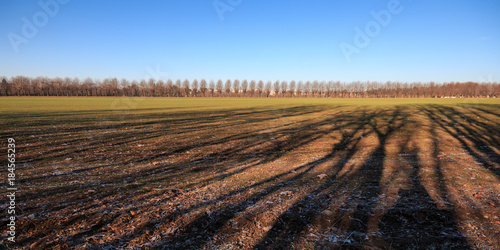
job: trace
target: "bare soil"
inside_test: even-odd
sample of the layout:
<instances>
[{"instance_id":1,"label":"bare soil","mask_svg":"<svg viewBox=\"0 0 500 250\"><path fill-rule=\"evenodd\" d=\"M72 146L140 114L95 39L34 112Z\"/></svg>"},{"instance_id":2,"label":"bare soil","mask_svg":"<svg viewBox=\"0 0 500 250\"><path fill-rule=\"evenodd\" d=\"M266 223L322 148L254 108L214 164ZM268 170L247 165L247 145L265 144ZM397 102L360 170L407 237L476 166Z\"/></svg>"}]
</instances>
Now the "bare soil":
<instances>
[{"instance_id":1,"label":"bare soil","mask_svg":"<svg viewBox=\"0 0 500 250\"><path fill-rule=\"evenodd\" d=\"M0 218L3 247L24 249L500 249L500 110L498 105L455 106L421 105L413 106L366 108L307 106L194 112L175 112L156 110L137 112L116 112L76 113L71 115L43 114L24 124L6 123L1 132L2 144L9 137L16 137L18 186L20 190L17 199L16 244L6 242L7 215ZM6 200L0 210L6 211Z\"/></svg>"}]
</instances>

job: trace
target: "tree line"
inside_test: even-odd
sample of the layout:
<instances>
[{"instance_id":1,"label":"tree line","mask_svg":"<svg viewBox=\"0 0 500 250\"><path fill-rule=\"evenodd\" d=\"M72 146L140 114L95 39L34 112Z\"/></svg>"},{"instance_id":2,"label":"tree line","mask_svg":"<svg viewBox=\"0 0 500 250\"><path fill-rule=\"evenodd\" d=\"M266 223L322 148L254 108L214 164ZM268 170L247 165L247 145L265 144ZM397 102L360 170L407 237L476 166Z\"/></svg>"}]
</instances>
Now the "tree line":
<instances>
[{"instance_id":1,"label":"tree line","mask_svg":"<svg viewBox=\"0 0 500 250\"><path fill-rule=\"evenodd\" d=\"M137 81L130 81L126 79L108 78L102 80L87 78L82 81L77 78L57 78L16 76L9 79L3 77L0 86L0 96L118 96L141 97L312 97L335 98L479 98L497 98L500 94L500 83L452 82L439 84L434 82L414 82L410 83L404 82L362 82L358 81L349 83L337 81L281 81L229 80L208 81L204 79L200 80L157 80L153 79Z\"/></svg>"}]
</instances>

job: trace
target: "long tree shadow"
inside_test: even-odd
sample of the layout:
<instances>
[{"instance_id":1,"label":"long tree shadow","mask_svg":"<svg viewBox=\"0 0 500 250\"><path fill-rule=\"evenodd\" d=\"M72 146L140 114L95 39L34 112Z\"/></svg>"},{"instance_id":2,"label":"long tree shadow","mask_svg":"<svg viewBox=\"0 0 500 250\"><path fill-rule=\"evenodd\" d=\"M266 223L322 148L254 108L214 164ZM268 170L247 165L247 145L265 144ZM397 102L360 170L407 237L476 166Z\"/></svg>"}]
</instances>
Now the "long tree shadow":
<instances>
[{"instance_id":1,"label":"long tree shadow","mask_svg":"<svg viewBox=\"0 0 500 250\"><path fill-rule=\"evenodd\" d=\"M217 240L216 237L238 234L245 230L237 225L240 216L255 208L256 204L272 204L263 209L278 210L273 197L296 187L304 188L305 195L296 199L276 217L266 234L253 245L243 247L266 248L291 248L310 226L323 217L319 214L335 194L335 189L358 182L350 197L353 213L335 215L336 219L348 214L346 235L351 235L359 247L363 246L370 221L382 191L381 182L387 153L388 142L409 125L409 113L400 108L384 110L362 109L345 111L327 110L323 107L299 106L285 109L281 112L270 110L255 112L251 110L205 114L193 112L184 117L180 115L166 120L163 113L148 121L137 120L137 129L129 134L123 132L109 143L117 148L144 140L162 139L165 132L155 130L172 126L178 127L169 133L190 136L199 130L209 132L221 122L221 130L229 130L244 124L248 126L243 131L233 130L215 138L208 136L201 140L190 140L174 145L165 140L161 141L151 153L139 154L135 151L117 157L120 161L81 168L61 173L19 178L24 186L34 182L55 184L25 191L22 202L30 205L24 208L27 214L37 213L35 221L22 220L18 228L23 231L42 223L47 230L20 239L20 246L27 246L37 242L40 248L60 244L67 244L71 247L81 246L91 238L91 245L96 248L104 246L93 239L115 229L116 225L134 224L133 232L122 235L106 243L124 247L137 240L156 241L151 247L170 249L176 248L189 249L209 248L213 242L224 243L226 239ZM263 166L274 172L263 178L205 196L196 196L213 183L225 183ZM307 162L296 163L292 166L282 166L280 160L296 150L305 149L322 139L330 137L327 146L320 144L324 150L319 158L307 157ZM401 197L409 196L414 190L432 212L435 206L418 179L409 190L400 192ZM395 220L393 209L387 212L379 226L393 246L404 243L395 242L390 220ZM79 230L64 239L44 244L59 233L72 231L87 216L90 227ZM79 149L78 154L97 151L107 139L107 135ZM417 162L413 166L412 178L419 175L418 150L411 151L411 162ZM320 182L311 179L319 168L326 169L328 177ZM56 217L69 212L73 215L56 226L50 225ZM376 144L367 148L363 145L368 135L374 135ZM125 124L114 124L111 129L118 130L133 125L133 120ZM49 147L47 151L56 156L66 155L62 150ZM67 180L75 176L90 179L84 184ZM438 126L450 127L435 116L428 114ZM360 164L347 164L359 154L363 156ZM89 125L81 128L90 128L100 134L103 130L99 126ZM276 121L291 116L306 116L297 120ZM40 156L33 162L50 160L50 156ZM495 144L485 137L476 143ZM155 213L141 216L136 215L138 210ZM405 199L398 203L409 204L417 201ZM454 218L445 211L436 215ZM117 206L124 207L118 214L114 212ZM174 182L179 183L180 188L172 188ZM142 167L130 171L134 164ZM191 156L188 151L201 151ZM159 236L151 237L155 232L160 232ZM171 158L181 158L177 161L170 161ZM166 187L155 189L156 185ZM443 197L447 191L442 189Z\"/></svg>"},{"instance_id":2,"label":"long tree shadow","mask_svg":"<svg viewBox=\"0 0 500 250\"><path fill-rule=\"evenodd\" d=\"M247 198L243 201L235 205L219 209L215 215L207 215L197 219L186 226L184 230L176 237L170 239L163 244L167 245L186 248L196 248L204 245L223 229L224 226L236 216L236 214L240 213L272 194L280 190L285 190L299 181L308 173L318 165L334 158L339 151L347 151L346 158L343 159L333 167L338 172L348 160L354 155L357 150L356 146L360 139L352 136L360 132L363 127L367 125L363 120L362 116L356 116L356 123L348 123L353 127L351 132L344 134L340 142L333 146L332 152L316 160L295 168L293 171L299 173L289 179L281 181ZM183 238L197 239L179 245ZM269 162L269 157L275 159L279 154L276 156L271 155L264 160ZM264 182L267 182L284 176L277 176ZM294 148L289 145L284 149L289 150ZM209 229L202 226L204 225L210 225ZM203 231L203 236L199 235L199 231ZM297 138L291 137L293 143ZM280 231L276 229L271 229L271 231ZM253 186L263 185L259 183ZM328 117L327 121L332 122ZM340 129L337 126L334 130ZM336 175L332 171L332 176ZM297 145L296 142L291 145ZM235 195L234 191L231 195ZM279 148L283 147L278 145Z\"/></svg>"},{"instance_id":3,"label":"long tree shadow","mask_svg":"<svg viewBox=\"0 0 500 250\"><path fill-rule=\"evenodd\" d=\"M39 146L28 146L20 145L20 150L36 152L40 151L44 153L25 159L19 159L33 164L56 158L88 153L94 154L102 148L104 140L108 147L124 147L136 142L164 137L166 129L177 135L185 134L213 129L216 123L217 129L231 128L243 124L248 124L268 122L282 118L288 115L301 116L321 111L324 107L318 106L296 106L282 109L281 114L270 108L263 108L262 110L242 109L218 112L214 111L198 112L138 114L129 115L126 121L117 120L112 116L102 118L90 117L91 122L87 121L89 117L84 116L79 118L52 120L45 125L28 130L16 131L10 134L19 138L25 136L39 134L43 129L43 136L50 138L52 145L64 144L66 146L52 147L48 151L44 143ZM239 139L238 135L207 142L198 142L164 153L160 153L140 159L132 159L136 161L148 161L197 148L226 142L230 140ZM38 137L26 137L24 143L29 144L41 141ZM51 125L62 123L66 126L55 130ZM81 135L74 139L68 139L67 133ZM102 125L98 124L99 121L110 121L114 124ZM8 133L0 133L0 138L6 137ZM163 148L156 148L157 152Z\"/></svg>"},{"instance_id":4,"label":"long tree shadow","mask_svg":"<svg viewBox=\"0 0 500 250\"><path fill-rule=\"evenodd\" d=\"M286 249L291 247L295 243L299 237L304 235L308 227L314 222L322 219L320 214L329 199L320 193L347 185L346 181L338 180L337 177L338 173L344 168L346 164L359 149L358 144L361 139L366 136L375 133L379 140L379 145L371 154L361 168L355 172L348 175L351 176L358 176L358 181L363 181L361 194L362 200L358 205L351 221L351 226L348 233L356 232L359 235L365 234L367 229L366 225L370 215L374 207L373 203L379 194L379 185L385 154L385 142L390 135L405 125L406 115L398 109L391 114L382 111L367 113L366 111L357 116L358 123L356 129L350 133L344 134L340 142L334 146L330 154L333 156L340 150L344 150L348 152L331 167L331 173L326 182L313 190L307 195L305 199L298 201L281 216L266 237L258 244L254 247L259 249L278 248ZM376 125L379 119L388 123L385 125ZM363 240L358 238L356 240L360 245ZM335 220L339 221L339 217Z\"/></svg>"},{"instance_id":5,"label":"long tree shadow","mask_svg":"<svg viewBox=\"0 0 500 250\"><path fill-rule=\"evenodd\" d=\"M456 111L452 113L453 109L449 111L451 113L446 112L444 107L435 106L433 109L426 107L421 107L421 110L430 118L432 122L438 125L445 132L455 138L466 151L470 155L483 167L489 170L500 178L500 169L493 164L500 164L500 156L493 150L489 147L499 144L497 141L484 138L484 136L480 134L477 128L475 129L464 124L454 117L458 114ZM442 119L442 116L446 117L451 120L449 121ZM469 145L468 140L473 144L473 148ZM469 122L474 121L473 118L468 118ZM464 114L460 114L461 118L465 116ZM441 117L435 111L441 113ZM476 126L482 127L481 123Z\"/></svg>"},{"instance_id":6,"label":"long tree shadow","mask_svg":"<svg viewBox=\"0 0 500 250\"><path fill-rule=\"evenodd\" d=\"M214 170L221 173L230 169L221 165L230 165L234 168L242 163L252 161L258 161L246 167L230 173L226 173L218 175L210 179L202 180L206 182L220 181L254 166L278 159L282 154L311 142L328 133L334 129L324 130L318 128L332 122L331 118L313 122L305 121L294 126L282 128L264 133L262 131L271 129L269 127L253 130L249 132L226 136L221 138L200 143L194 142L188 145L179 147L168 152L146 158L140 158L133 161L136 163L150 162L153 160L185 152L194 149L208 146L223 145L235 141L245 141L245 143L239 143L230 149L218 151L201 157L196 157L172 164L163 164L157 167L150 167L147 171L138 173L133 173L101 182L97 185L103 185L114 183L119 183L128 178L141 179L155 174L162 173L164 177L153 180L154 182L167 181L189 173L206 172L210 170ZM64 176L79 174L83 172L127 164L130 160L128 160L118 163L78 169L61 173L47 175L28 178L20 179L20 183L25 183L37 180L55 178L60 178ZM78 190L81 185L68 185L64 190L59 188L50 189L46 189L46 195ZM272 118L276 119L289 113L296 115L303 115L313 110L308 108L304 110L295 107L292 109L286 109L282 115ZM244 153L242 152L256 146L261 146L262 153ZM274 143L266 146L262 144L268 143L272 136L277 137ZM265 117L257 121L272 119Z\"/></svg>"},{"instance_id":7,"label":"long tree shadow","mask_svg":"<svg viewBox=\"0 0 500 250\"><path fill-rule=\"evenodd\" d=\"M359 178L355 180L361 183L359 199L360 200L352 217L348 233L357 244L363 244L367 238L370 217L373 216L376 203L381 193L381 188L380 184L384 167L384 162L386 158L386 147L387 141L392 135L400 130L407 125L408 114L402 112L400 108L396 108L393 112L391 117L387 124L379 124L386 121L371 120L370 126L377 136L378 141L378 145L371 155L358 171Z\"/></svg>"},{"instance_id":8,"label":"long tree shadow","mask_svg":"<svg viewBox=\"0 0 500 250\"><path fill-rule=\"evenodd\" d=\"M500 137L496 134L500 130L500 126L496 125L492 125L481 121L477 118L472 117L452 107L439 107L438 109L441 114L449 118L453 127L456 132L465 136L473 143L475 148L486 155L492 161L500 164L500 155L493 150L493 148L499 149L500 145L499 141ZM461 117L462 121L459 121Z\"/></svg>"},{"instance_id":9,"label":"long tree shadow","mask_svg":"<svg viewBox=\"0 0 500 250\"><path fill-rule=\"evenodd\" d=\"M294 204L277 219L277 223L270 229L270 232L253 248L260 249L266 249L270 248L277 249L288 249L300 235L304 233L305 229L314 221L325 202L325 198L321 193L337 185L337 178L338 174L355 154L359 150L358 145L362 137L369 135L372 132L364 128L368 126L370 119L374 118L375 114L366 114L364 111L361 115L357 116L358 120L355 129L342 134L340 141L334 145L330 153L324 157L325 160L330 159L334 159L340 152L344 152L340 159L330 167L329 177L324 183L313 190L303 199Z\"/></svg>"},{"instance_id":10,"label":"long tree shadow","mask_svg":"<svg viewBox=\"0 0 500 250\"><path fill-rule=\"evenodd\" d=\"M486 113L500 118L500 114L496 112L491 111L490 109L494 109L498 110L500 106L500 105L496 104L475 104L471 105L467 105L465 106L470 107L484 113Z\"/></svg>"},{"instance_id":11,"label":"long tree shadow","mask_svg":"<svg viewBox=\"0 0 500 250\"><path fill-rule=\"evenodd\" d=\"M270 136L262 136L259 130L225 138L214 140L208 144L196 145L181 148L173 151L179 153L198 147L223 144L235 140L252 139L255 141L254 146L258 146L274 133L283 134L279 142L270 147L268 152L260 155L252 155L256 159L261 159L260 162L271 161L280 157L281 153L276 153L278 150L286 152L318 138L323 132L319 131L318 127L328 124L328 120L302 124L293 128L286 128L270 132ZM57 199L55 195L73 193L78 191L87 190L95 192L92 188L98 188L104 185L112 185L121 184L131 178L138 179L142 179L152 174L150 167L143 172L120 175L104 181L99 180L86 185L76 184L65 185L65 188L45 188L43 196L46 199L52 196ZM287 109L280 115L276 115L274 111L267 112L262 118L257 118L252 122L259 122L277 119L286 115L304 115L310 112L317 112L319 109L294 107L293 109ZM208 158L217 158L226 156L228 158L223 158L223 164L229 164L232 162L244 161L240 152L248 149L247 144L236 145L236 150L218 152L208 156ZM52 181L58 181L65 176L79 174L85 171L92 171L108 166L104 165L102 166L80 169L62 174L52 174L41 177L37 177L22 179L23 183L45 179L52 179ZM85 197L85 195L76 195L81 198L78 198L64 202L64 206L52 206L50 211L55 212L59 209L80 204L92 204L92 197ZM197 159L190 159L173 165L175 171L176 166L188 169L193 165L197 168L206 163ZM98 195L99 199L105 199L110 196L121 190L116 188L107 189ZM307 168L305 171L299 174L298 178L306 173L316 165L318 162L305 165L296 169L297 171ZM81 238L87 234L77 234L70 239L74 242L81 242ZM28 197L38 198L36 192L27 193ZM228 176L223 174L215 180L222 180ZM23 240L25 243L34 241L32 237ZM144 183L126 186L136 187L144 185ZM168 164L162 168L164 170L173 167ZM236 115L236 121L229 120L230 123L239 123ZM278 190L279 185L267 191ZM37 209L34 207L26 210L29 212ZM156 156L157 159L171 154ZM299 132L305 136L294 136ZM89 209L96 205L84 206ZM107 225L113 222L106 220ZM259 200L259 195L257 195L255 200ZM158 179L154 182L162 181L162 179ZM142 162L142 159L138 159L137 162ZM248 118L244 118L248 124ZM184 211L188 213L191 209ZM276 178L271 178L268 182ZM259 183L256 187L264 183ZM267 194L264 191L262 195ZM97 223L101 225L102 221ZM79 209L76 211L83 211Z\"/></svg>"},{"instance_id":12,"label":"long tree shadow","mask_svg":"<svg viewBox=\"0 0 500 250\"><path fill-rule=\"evenodd\" d=\"M435 201L431 198L426 189L422 184L419 174L421 168L418 149L415 146L409 153L409 162L412 164L410 177L412 185L410 189L401 189L398 194L400 199L389 209L385 213L380 222L379 228L384 239L397 249L408 249L417 247L419 249L434 249L438 248L447 249L471 249L463 234L457 229L453 211L439 209Z\"/></svg>"}]
</instances>

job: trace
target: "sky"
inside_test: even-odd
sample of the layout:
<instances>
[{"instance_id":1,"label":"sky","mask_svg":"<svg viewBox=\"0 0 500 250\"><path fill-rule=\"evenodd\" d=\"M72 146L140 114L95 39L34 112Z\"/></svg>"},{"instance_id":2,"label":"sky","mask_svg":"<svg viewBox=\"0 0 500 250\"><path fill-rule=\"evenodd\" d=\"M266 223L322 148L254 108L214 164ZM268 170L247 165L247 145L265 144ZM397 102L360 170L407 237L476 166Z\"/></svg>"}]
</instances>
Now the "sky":
<instances>
[{"instance_id":1,"label":"sky","mask_svg":"<svg viewBox=\"0 0 500 250\"><path fill-rule=\"evenodd\" d=\"M362 81L444 82L457 81L500 81L500 0L467 1L459 0L380 0L372 1L350 0L317 0L313 1L277 0L138 1L54 0L29 1L25 0L0 0L0 76L32 76L98 78L117 77L131 80L150 79L239 79L273 81L277 80Z\"/></svg>"}]
</instances>

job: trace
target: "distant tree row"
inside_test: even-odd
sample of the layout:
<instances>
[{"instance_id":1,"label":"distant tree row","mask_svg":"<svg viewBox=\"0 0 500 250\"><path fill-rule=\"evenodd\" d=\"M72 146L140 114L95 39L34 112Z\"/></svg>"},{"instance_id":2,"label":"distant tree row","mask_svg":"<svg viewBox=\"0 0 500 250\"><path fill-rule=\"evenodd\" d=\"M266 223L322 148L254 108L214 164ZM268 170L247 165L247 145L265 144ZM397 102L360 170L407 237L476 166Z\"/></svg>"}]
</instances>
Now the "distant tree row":
<instances>
[{"instance_id":1,"label":"distant tree row","mask_svg":"<svg viewBox=\"0 0 500 250\"><path fill-rule=\"evenodd\" d=\"M448 97L463 98L497 98L500 94L500 83L452 82L442 84L414 82L410 83L402 82L352 82L348 83L336 81L289 81L269 81L225 80L209 81L203 80L155 80L129 81L125 79L109 78L98 80L87 78L82 81L77 78L55 78L39 77L33 78L21 76L9 78L2 78L0 85L0 96L108 96L153 97L313 97L336 98L444 98Z\"/></svg>"}]
</instances>

